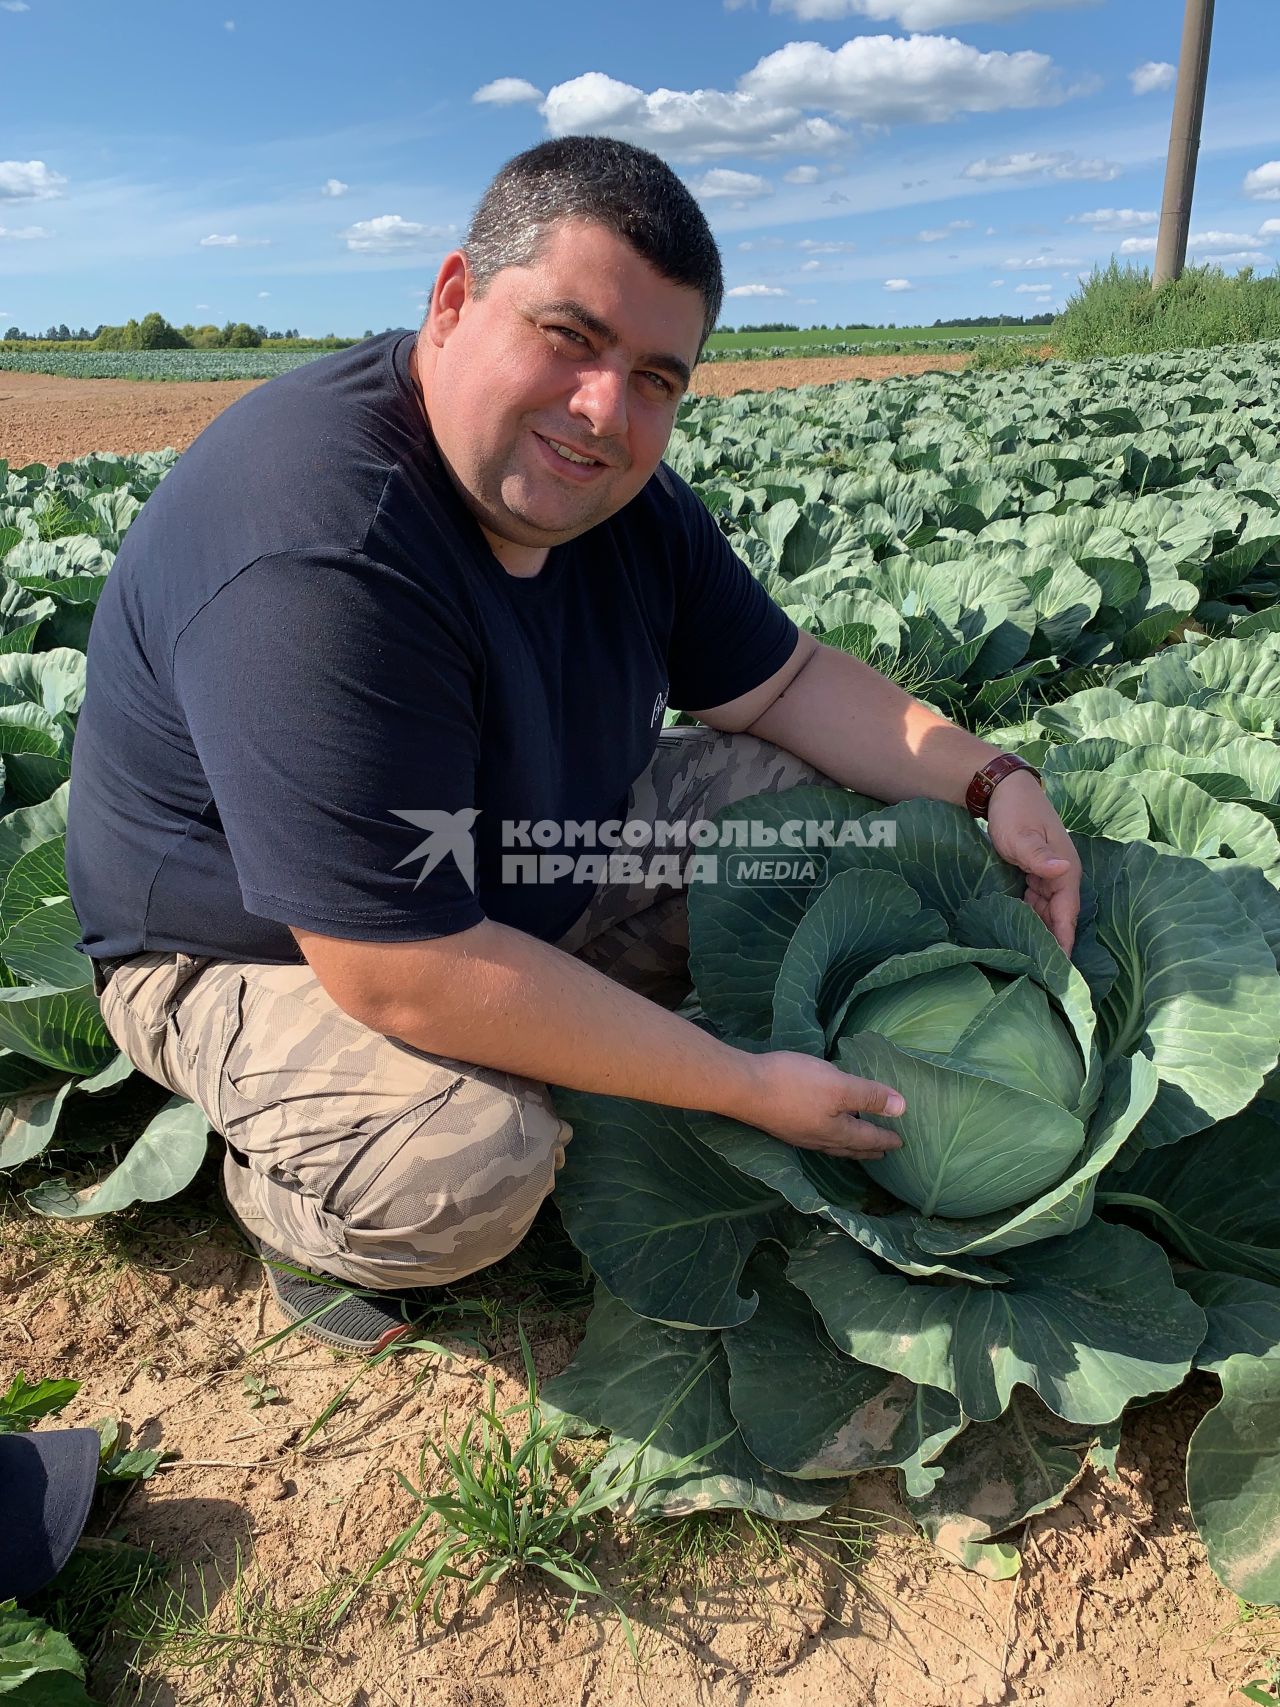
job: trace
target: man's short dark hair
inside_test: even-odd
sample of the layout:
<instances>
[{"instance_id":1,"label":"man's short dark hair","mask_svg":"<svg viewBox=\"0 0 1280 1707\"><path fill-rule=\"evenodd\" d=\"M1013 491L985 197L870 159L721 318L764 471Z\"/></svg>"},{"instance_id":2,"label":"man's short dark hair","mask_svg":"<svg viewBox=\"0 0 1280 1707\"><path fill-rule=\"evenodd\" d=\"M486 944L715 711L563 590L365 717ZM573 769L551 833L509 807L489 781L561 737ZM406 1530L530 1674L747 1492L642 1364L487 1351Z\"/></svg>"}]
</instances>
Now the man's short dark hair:
<instances>
[{"instance_id":1,"label":"man's short dark hair","mask_svg":"<svg viewBox=\"0 0 1280 1707\"><path fill-rule=\"evenodd\" d=\"M723 278L719 250L703 213L687 187L656 154L616 139L600 136L572 136L544 142L510 159L492 180L474 214L463 245L477 292L482 295L500 269L531 264L554 225L568 218L594 222L627 241L662 277L697 290L705 303L703 341L716 324L723 299Z\"/></svg>"}]
</instances>

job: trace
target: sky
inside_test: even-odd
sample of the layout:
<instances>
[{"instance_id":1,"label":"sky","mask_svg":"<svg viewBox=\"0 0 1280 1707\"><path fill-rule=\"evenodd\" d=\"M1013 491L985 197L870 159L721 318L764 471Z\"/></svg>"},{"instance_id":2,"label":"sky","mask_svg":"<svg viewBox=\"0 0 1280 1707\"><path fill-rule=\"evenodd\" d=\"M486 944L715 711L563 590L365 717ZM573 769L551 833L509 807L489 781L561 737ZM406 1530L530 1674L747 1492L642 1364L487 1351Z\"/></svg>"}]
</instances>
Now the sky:
<instances>
[{"instance_id":1,"label":"sky","mask_svg":"<svg viewBox=\"0 0 1280 1707\"><path fill-rule=\"evenodd\" d=\"M418 324L442 256L458 244L485 184L506 158L548 136L597 130L654 148L684 178L705 209L723 253L728 290L722 324L920 324L955 315L1058 309L1082 272L1114 255L1148 264L1154 250L1183 8L1178 0L647 0L545 11L514 0L362 0L126 0L0 0L0 328L112 323L156 309L175 324L239 320L321 336ZM1280 43L1275 0L1231 0L1217 7L1190 258L1270 269L1280 257Z\"/></svg>"}]
</instances>

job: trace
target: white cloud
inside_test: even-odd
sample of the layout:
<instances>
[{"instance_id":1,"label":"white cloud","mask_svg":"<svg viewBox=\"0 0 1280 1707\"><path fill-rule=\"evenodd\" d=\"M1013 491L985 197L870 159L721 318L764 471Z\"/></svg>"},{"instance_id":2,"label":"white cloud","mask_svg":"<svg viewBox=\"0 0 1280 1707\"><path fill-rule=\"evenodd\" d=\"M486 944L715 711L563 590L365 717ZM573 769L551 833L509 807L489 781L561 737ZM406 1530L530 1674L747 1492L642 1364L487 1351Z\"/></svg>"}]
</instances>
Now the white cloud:
<instances>
[{"instance_id":1,"label":"white cloud","mask_svg":"<svg viewBox=\"0 0 1280 1707\"><path fill-rule=\"evenodd\" d=\"M856 251L857 245L851 241L802 239L796 245L800 250L813 254L826 254L851 253Z\"/></svg>"},{"instance_id":2,"label":"white cloud","mask_svg":"<svg viewBox=\"0 0 1280 1707\"><path fill-rule=\"evenodd\" d=\"M475 91L471 98L475 103L500 105L504 106L527 102L540 102L543 98L543 92L526 79L508 76L495 79Z\"/></svg>"},{"instance_id":3,"label":"white cloud","mask_svg":"<svg viewBox=\"0 0 1280 1707\"><path fill-rule=\"evenodd\" d=\"M198 303L194 305L196 311L208 311L211 306L207 303Z\"/></svg>"},{"instance_id":4,"label":"white cloud","mask_svg":"<svg viewBox=\"0 0 1280 1707\"><path fill-rule=\"evenodd\" d=\"M922 242L931 243L944 240L956 232L974 229L974 224L973 220L960 219L950 221L944 226L922 230L917 233L917 240Z\"/></svg>"},{"instance_id":5,"label":"white cloud","mask_svg":"<svg viewBox=\"0 0 1280 1707\"><path fill-rule=\"evenodd\" d=\"M815 272L821 269L823 263L815 259L802 262L799 270L802 272Z\"/></svg>"},{"instance_id":6,"label":"white cloud","mask_svg":"<svg viewBox=\"0 0 1280 1707\"><path fill-rule=\"evenodd\" d=\"M1003 288L1007 282L1003 279L993 279L990 283L991 288Z\"/></svg>"},{"instance_id":7,"label":"white cloud","mask_svg":"<svg viewBox=\"0 0 1280 1707\"><path fill-rule=\"evenodd\" d=\"M271 292L264 290L258 292L258 298L261 300L270 298Z\"/></svg>"},{"instance_id":8,"label":"white cloud","mask_svg":"<svg viewBox=\"0 0 1280 1707\"><path fill-rule=\"evenodd\" d=\"M1247 172L1243 185L1245 194L1256 199L1267 200L1280 200L1280 161L1275 159Z\"/></svg>"},{"instance_id":9,"label":"white cloud","mask_svg":"<svg viewBox=\"0 0 1280 1707\"><path fill-rule=\"evenodd\" d=\"M1259 238L1280 237L1280 219L1266 219L1259 228Z\"/></svg>"},{"instance_id":10,"label":"white cloud","mask_svg":"<svg viewBox=\"0 0 1280 1707\"><path fill-rule=\"evenodd\" d=\"M798 306L811 306L816 305L818 299L809 297L799 297L794 300Z\"/></svg>"},{"instance_id":11,"label":"white cloud","mask_svg":"<svg viewBox=\"0 0 1280 1707\"><path fill-rule=\"evenodd\" d=\"M223 26L225 31L234 32L236 28L236 24L234 20L225 20Z\"/></svg>"},{"instance_id":12,"label":"white cloud","mask_svg":"<svg viewBox=\"0 0 1280 1707\"><path fill-rule=\"evenodd\" d=\"M39 226L27 226L15 228L7 228L0 225L0 240L17 240L22 241L48 238L52 234L46 229Z\"/></svg>"},{"instance_id":13,"label":"white cloud","mask_svg":"<svg viewBox=\"0 0 1280 1707\"><path fill-rule=\"evenodd\" d=\"M1120 166L1100 159L1083 159L1068 152L1048 152L1022 151L1003 156L983 158L972 162L964 168L964 177L985 180L1047 176L1062 180L1095 180L1108 181L1120 175Z\"/></svg>"},{"instance_id":14,"label":"white cloud","mask_svg":"<svg viewBox=\"0 0 1280 1707\"><path fill-rule=\"evenodd\" d=\"M1052 295L1054 291L1053 285L1049 282L1043 283L1021 283L1015 286L1015 293L1041 296Z\"/></svg>"},{"instance_id":15,"label":"white cloud","mask_svg":"<svg viewBox=\"0 0 1280 1707\"><path fill-rule=\"evenodd\" d=\"M1222 252L1249 249L1256 246L1257 238L1252 234L1246 234L1210 230L1204 232L1191 234L1188 243L1190 249L1206 252Z\"/></svg>"},{"instance_id":16,"label":"white cloud","mask_svg":"<svg viewBox=\"0 0 1280 1707\"><path fill-rule=\"evenodd\" d=\"M397 214L388 214L355 223L339 234L351 252L374 254L393 254L419 250L446 239L451 235L450 228L430 226L405 220Z\"/></svg>"},{"instance_id":17,"label":"white cloud","mask_svg":"<svg viewBox=\"0 0 1280 1707\"><path fill-rule=\"evenodd\" d=\"M237 235L224 235L212 234L199 240L199 246L215 248L243 248L269 246L269 240L257 238L244 238Z\"/></svg>"},{"instance_id":18,"label":"white cloud","mask_svg":"<svg viewBox=\"0 0 1280 1707\"><path fill-rule=\"evenodd\" d=\"M1085 264L1081 258L1055 256L1042 250L1032 257L1006 258L1003 263L1008 269L1015 270L1032 271L1042 269L1047 266L1056 266L1068 268L1077 268Z\"/></svg>"},{"instance_id":19,"label":"white cloud","mask_svg":"<svg viewBox=\"0 0 1280 1707\"><path fill-rule=\"evenodd\" d=\"M777 249L785 247L785 240L777 236L766 236L752 240L745 240L738 243L737 247L739 251L745 252L764 249Z\"/></svg>"},{"instance_id":20,"label":"white cloud","mask_svg":"<svg viewBox=\"0 0 1280 1707\"><path fill-rule=\"evenodd\" d=\"M1101 208L1070 216L1067 222L1088 225L1096 232L1120 232L1157 224L1159 216L1156 210L1145 210Z\"/></svg>"},{"instance_id":21,"label":"white cloud","mask_svg":"<svg viewBox=\"0 0 1280 1707\"><path fill-rule=\"evenodd\" d=\"M848 140L848 132L835 120L848 119L864 125L903 122L940 123L962 114L1048 106L1066 98L1052 59L1037 52L983 52L957 39L940 36L858 35L833 51L815 42L791 42L760 59L730 90L658 88L650 93L595 70L555 85L541 106L551 135L601 132L659 149L673 157L693 160L745 153L761 157L786 153L825 151Z\"/></svg>"},{"instance_id":22,"label":"white cloud","mask_svg":"<svg viewBox=\"0 0 1280 1707\"><path fill-rule=\"evenodd\" d=\"M1157 246L1157 239L1151 235L1141 237L1130 237L1123 239L1119 247L1119 254L1128 255L1155 253Z\"/></svg>"},{"instance_id":23,"label":"white cloud","mask_svg":"<svg viewBox=\"0 0 1280 1707\"><path fill-rule=\"evenodd\" d=\"M660 88L650 93L597 72L589 72L550 89L542 108L551 135L601 132L659 150L675 158L695 160L730 154L774 155L789 152L821 152L848 139L845 131L823 118L804 118L794 106L783 106L747 93L710 90L680 91Z\"/></svg>"},{"instance_id":24,"label":"white cloud","mask_svg":"<svg viewBox=\"0 0 1280 1707\"><path fill-rule=\"evenodd\" d=\"M24 161L0 161L0 201L25 199L40 200L52 199L61 195L67 182L66 177L50 169L43 160Z\"/></svg>"},{"instance_id":25,"label":"white cloud","mask_svg":"<svg viewBox=\"0 0 1280 1707\"><path fill-rule=\"evenodd\" d=\"M348 184L334 177L329 177L321 187L320 194L328 198L339 198L347 193L350 187Z\"/></svg>"},{"instance_id":26,"label":"white cloud","mask_svg":"<svg viewBox=\"0 0 1280 1707\"><path fill-rule=\"evenodd\" d=\"M1176 68L1172 63L1148 61L1141 64L1128 74L1133 92L1136 96L1140 96L1169 89L1173 86L1176 80Z\"/></svg>"},{"instance_id":27,"label":"white cloud","mask_svg":"<svg viewBox=\"0 0 1280 1707\"><path fill-rule=\"evenodd\" d=\"M0 9L13 13L21 13L31 10L26 0L0 0Z\"/></svg>"},{"instance_id":28,"label":"white cloud","mask_svg":"<svg viewBox=\"0 0 1280 1707\"><path fill-rule=\"evenodd\" d=\"M908 29L925 30L959 24L1003 20L1029 11L1093 3L1093 0L771 0L771 12L791 12L801 20L832 21L852 16L864 16L876 21L894 19Z\"/></svg>"},{"instance_id":29,"label":"white cloud","mask_svg":"<svg viewBox=\"0 0 1280 1707\"><path fill-rule=\"evenodd\" d=\"M817 182L820 176L818 167L813 165L800 165L783 173L784 181L796 185L808 185Z\"/></svg>"},{"instance_id":30,"label":"white cloud","mask_svg":"<svg viewBox=\"0 0 1280 1707\"><path fill-rule=\"evenodd\" d=\"M772 195L774 189L763 176L718 167L710 169L697 181L689 186L701 200L727 199L750 200Z\"/></svg>"},{"instance_id":31,"label":"white cloud","mask_svg":"<svg viewBox=\"0 0 1280 1707\"><path fill-rule=\"evenodd\" d=\"M1219 266L1235 265L1240 266L1258 266L1267 264L1273 258L1264 252L1256 249L1248 249L1235 252L1222 253L1214 252L1204 252L1214 265ZM1195 254L1194 248L1190 253Z\"/></svg>"},{"instance_id":32,"label":"white cloud","mask_svg":"<svg viewBox=\"0 0 1280 1707\"><path fill-rule=\"evenodd\" d=\"M902 278L890 278L883 281L883 287L886 291L895 293L911 291L913 287L909 279Z\"/></svg>"},{"instance_id":33,"label":"white cloud","mask_svg":"<svg viewBox=\"0 0 1280 1707\"><path fill-rule=\"evenodd\" d=\"M783 289L766 285L761 283L752 283L734 287L726 291L726 296L730 298L769 298L785 297L788 293Z\"/></svg>"},{"instance_id":34,"label":"white cloud","mask_svg":"<svg viewBox=\"0 0 1280 1707\"><path fill-rule=\"evenodd\" d=\"M1044 106L1064 99L1051 58L1038 52L983 52L955 38L921 35L906 38L880 35L855 37L833 51L813 42L792 42L764 58L738 82L740 91L795 108L814 107L864 123L942 122L958 114Z\"/></svg>"}]
</instances>

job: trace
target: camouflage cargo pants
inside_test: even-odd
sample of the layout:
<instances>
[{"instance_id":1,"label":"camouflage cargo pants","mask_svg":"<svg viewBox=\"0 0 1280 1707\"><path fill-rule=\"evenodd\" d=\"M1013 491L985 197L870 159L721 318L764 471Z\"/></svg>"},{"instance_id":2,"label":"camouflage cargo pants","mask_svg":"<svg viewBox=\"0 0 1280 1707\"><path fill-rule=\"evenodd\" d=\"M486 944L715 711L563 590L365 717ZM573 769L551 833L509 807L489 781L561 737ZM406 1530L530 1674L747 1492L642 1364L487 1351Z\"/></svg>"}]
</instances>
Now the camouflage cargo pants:
<instances>
[{"instance_id":1,"label":"camouflage cargo pants","mask_svg":"<svg viewBox=\"0 0 1280 1707\"><path fill-rule=\"evenodd\" d=\"M198 1105L225 1140L224 1183L229 1205L245 1230L297 1263L370 1288L394 1288L448 1283L498 1260L518 1244L552 1185L572 1131L557 1115L545 1084L423 1051L362 1025L331 1001L308 966L248 963L150 951L122 964L100 993L104 1020L114 1040L139 1070ZM791 754L749 735L725 736L701 727L664 732L653 761L632 787L627 816L652 822L702 819L734 800L816 779L816 773ZM685 896L637 885L602 887L558 946L646 996L674 1006L688 990Z\"/></svg>"}]
</instances>

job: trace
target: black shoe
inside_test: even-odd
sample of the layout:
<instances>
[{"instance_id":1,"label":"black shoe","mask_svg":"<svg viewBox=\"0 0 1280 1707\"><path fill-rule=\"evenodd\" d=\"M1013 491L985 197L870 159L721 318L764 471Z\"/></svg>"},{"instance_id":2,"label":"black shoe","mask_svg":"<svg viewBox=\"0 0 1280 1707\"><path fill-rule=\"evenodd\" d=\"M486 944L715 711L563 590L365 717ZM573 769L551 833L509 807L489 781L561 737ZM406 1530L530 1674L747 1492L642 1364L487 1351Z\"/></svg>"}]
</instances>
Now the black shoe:
<instances>
[{"instance_id":1,"label":"black shoe","mask_svg":"<svg viewBox=\"0 0 1280 1707\"><path fill-rule=\"evenodd\" d=\"M414 1331L414 1321L423 1308L398 1291L381 1293L354 1289L352 1283L305 1269L255 1238L266 1273L269 1289L281 1312L304 1335L332 1348L375 1355Z\"/></svg>"},{"instance_id":2,"label":"black shoe","mask_svg":"<svg viewBox=\"0 0 1280 1707\"><path fill-rule=\"evenodd\" d=\"M374 1355L410 1333L429 1307L420 1295L392 1291L371 1293L337 1277L311 1271L275 1250L241 1220L228 1197L224 1182L219 1182L220 1195L232 1222L263 1263L270 1293L283 1314L303 1335L333 1348Z\"/></svg>"}]
</instances>

